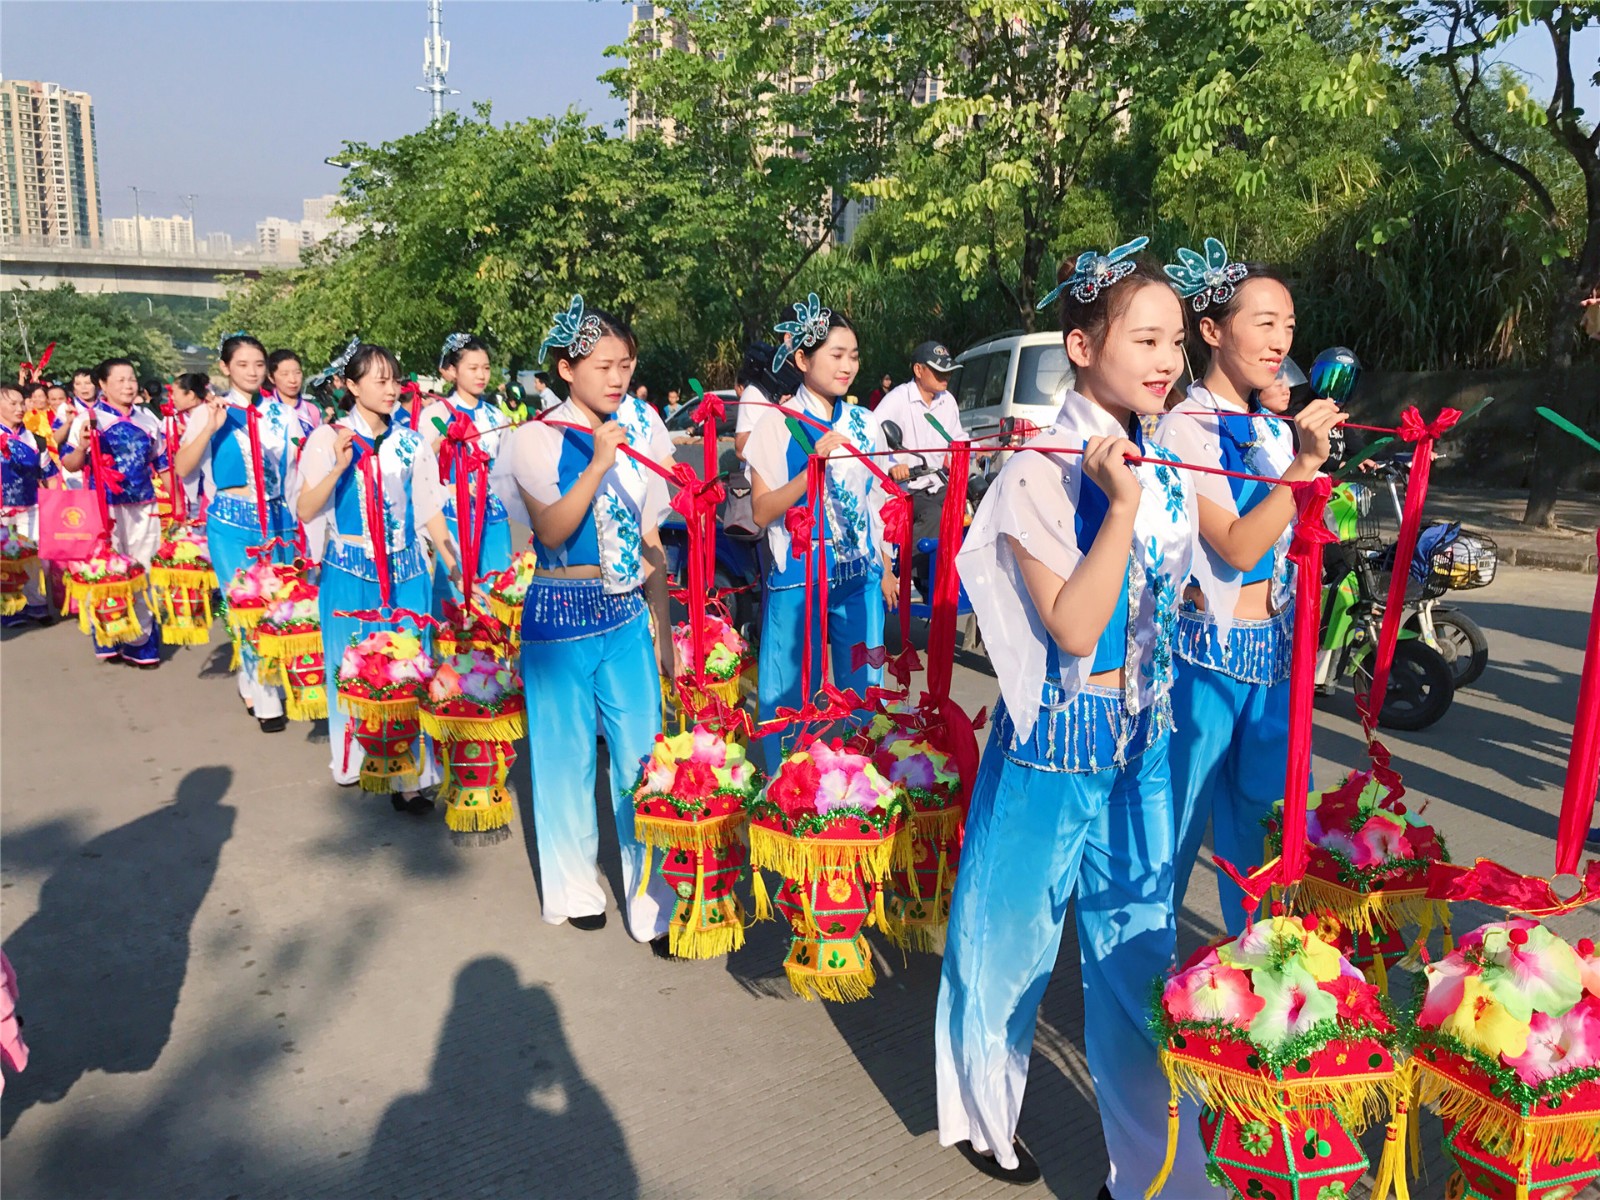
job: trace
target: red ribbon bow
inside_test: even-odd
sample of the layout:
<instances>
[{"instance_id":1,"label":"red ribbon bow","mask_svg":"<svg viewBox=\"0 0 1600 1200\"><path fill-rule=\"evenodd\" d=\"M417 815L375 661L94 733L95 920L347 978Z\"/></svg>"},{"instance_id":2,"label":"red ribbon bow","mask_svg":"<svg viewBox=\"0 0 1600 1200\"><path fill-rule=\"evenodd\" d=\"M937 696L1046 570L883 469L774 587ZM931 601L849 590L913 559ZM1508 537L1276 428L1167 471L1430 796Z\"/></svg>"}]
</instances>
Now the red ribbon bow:
<instances>
[{"instance_id":1,"label":"red ribbon bow","mask_svg":"<svg viewBox=\"0 0 1600 1200\"><path fill-rule=\"evenodd\" d=\"M1398 429L1399 435L1404 441L1416 443L1425 437L1436 441L1452 428L1462 416L1461 411L1453 408L1443 408L1432 422L1424 422L1417 408L1411 406L1402 413Z\"/></svg>"},{"instance_id":2,"label":"red ribbon bow","mask_svg":"<svg viewBox=\"0 0 1600 1200\"><path fill-rule=\"evenodd\" d=\"M802 559L811 551L814 526L814 518L809 508L797 506L787 510L784 518L786 530L790 539L790 554L795 559Z\"/></svg>"},{"instance_id":3,"label":"red ribbon bow","mask_svg":"<svg viewBox=\"0 0 1600 1200\"><path fill-rule=\"evenodd\" d=\"M913 529L912 502L908 495L902 494L889 498L882 507L882 518L884 523L886 543L891 546L904 545L908 540Z\"/></svg>"},{"instance_id":4,"label":"red ribbon bow","mask_svg":"<svg viewBox=\"0 0 1600 1200\"><path fill-rule=\"evenodd\" d=\"M701 403L697 406L693 419L696 424L704 424L708 419L720 425L725 422L726 410L723 400L714 393L709 392L704 394Z\"/></svg>"}]
</instances>

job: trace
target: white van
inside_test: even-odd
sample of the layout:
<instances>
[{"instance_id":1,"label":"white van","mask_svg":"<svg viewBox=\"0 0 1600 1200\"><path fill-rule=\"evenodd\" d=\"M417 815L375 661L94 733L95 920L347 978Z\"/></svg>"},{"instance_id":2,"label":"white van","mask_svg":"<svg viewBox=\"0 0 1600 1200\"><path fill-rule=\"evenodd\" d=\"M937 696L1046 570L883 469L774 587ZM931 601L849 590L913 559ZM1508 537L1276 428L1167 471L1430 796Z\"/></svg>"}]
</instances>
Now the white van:
<instances>
[{"instance_id":1,"label":"white van","mask_svg":"<svg viewBox=\"0 0 1600 1200\"><path fill-rule=\"evenodd\" d=\"M963 427L973 439L997 433L1003 418L1014 417L1041 427L1053 424L1066 392L1074 383L1074 373L1059 332L1022 333L1014 332L997 336L963 351L956 360L961 367L955 378L955 391Z\"/></svg>"}]
</instances>

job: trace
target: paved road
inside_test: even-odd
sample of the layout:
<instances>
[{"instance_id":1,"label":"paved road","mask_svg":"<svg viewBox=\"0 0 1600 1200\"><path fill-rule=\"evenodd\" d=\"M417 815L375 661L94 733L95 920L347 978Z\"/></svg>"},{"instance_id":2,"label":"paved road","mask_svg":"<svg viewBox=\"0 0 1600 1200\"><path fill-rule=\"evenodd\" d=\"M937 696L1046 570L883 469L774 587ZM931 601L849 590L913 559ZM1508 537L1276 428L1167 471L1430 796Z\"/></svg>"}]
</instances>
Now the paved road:
<instances>
[{"instance_id":1,"label":"paved road","mask_svg":"<svg viewBox=\"0 0 1600 1200\"><path fill-rule=\"evenodd\" d=\"M661 963L626 938L617 920L597 935L542 924L525 835L489 849L452 848L440 819L426 825L328 783L325 749L301 727L267 738L240 712L221 647L182 650L156 674L96 665L71 626L7 635L1 655L4 943L21 976L33 1064L4 1095L5 1194L18 1199L102 1197L788 1197L1093 1196L1105 1168L1081 1045L1081 1004L1070 932L1043 1014L1021 1131L1040 1157L1045 1180L1026 1192L987 1182L937 1143L930 1060L937 959L880 955L881 981L871 1001L834 1007L794 999L781 973L779 928L767 924L726 964ZM1488 852L1520 870L1548 868L1593 578L1513 569L1463 602L1491 632L1491 668L1434 731L1388 739L1410 785L1461 856ZM1329 778L1358 751L1348 694L1318 712L1318 770ZM1217 930L1209 868L1198 873L1182 931L1186 947ZM959 696L975 709L994 697L982 660L962 657ZM1438 1197L1445 1176L1437 1166L1412 1195Z\"/></svg>"}]
</instances>

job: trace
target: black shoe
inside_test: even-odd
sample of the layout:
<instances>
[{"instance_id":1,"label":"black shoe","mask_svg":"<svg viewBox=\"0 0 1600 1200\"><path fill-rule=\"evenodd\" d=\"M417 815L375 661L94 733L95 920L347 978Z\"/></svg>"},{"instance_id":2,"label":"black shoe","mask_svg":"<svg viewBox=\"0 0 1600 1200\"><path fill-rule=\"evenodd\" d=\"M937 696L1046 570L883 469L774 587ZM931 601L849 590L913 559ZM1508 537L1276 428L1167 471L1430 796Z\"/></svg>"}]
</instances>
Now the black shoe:
<instances>
[{"instance_id":1,"label":"black shoe","mask_svg":"<svg viewBox=\"0 0 1600 1200\"><path fill-rule=\"evenodd\" d=\"M284 731L287 726L287 716L280 715L275 717L265 718L258 718L258 723L263 733L275 733Z\"/></svg>"},{"instance_id":2,"label":"black shoe","mask_svg":"<svg viewBox=\"0 0 1600 1200\"><path fill-rule=\"evenodd\" d=\"M670 960L674 957L670 948L670 934L662 934L652 939L649 943L652 954L659 959Z\"/></svg>"},{"instance_id":3,"label":"black shoe","mask_svg":"<svg viewBox=\"0 0 1600 1200\"><path fill-rule=\"evenodd\" d=\"M1033 1183L1041 1179L1041 1173L1036 1162L1020 1141L1014 1141L1013 1149L1019 1159L1016 1168L1006 1168L1000 1165L995 1157L977 1152L969 1141L957 1143L957 1148L969 1162L981 1172L999 1181L1022 1185Z\"/></svg>"},{"instance_id":4,"label":"black shoe","mask_svg":"<svg viewBox=\"0 0 1600 1200\"><path fill-rule=\"evenodd\" d=\"M1102 1184L1097 1195L1096 1200L1114 1200L1107 1186Z\"/></svg>"},{"instance_id":5,"label":"black shoe","mask_svg":"<svg viewBox=\"0 0 1600 1200\"><path fill-rule=\"evenodd\" d=\"M603 913L581 916L569 917L569 923L574 927L585 932L601 930L605 927L607 920L607 914Z\"/></svg>"},{"instance_id":6,"label":"black shoe","mask_svg":"<svg viewBox=\"0 0 1600 1200\"><path fill-rule=\"evenodd\" d=\"M392 806L396 812L403 813L408 812L408 799L397 792L392 792L390 796Z\"/></svg>"},{"instance_id":7,"label":"black shoe","mask_svg":"<svg viewBox=\"0 0 1600 1200\"><path fill-rule=\"evenodd\" d=\"M428 795L420 793L405 800L404 811L412 815L422 816L432 812L435 807L435 801Z\"/></svg>"}]
</instances>

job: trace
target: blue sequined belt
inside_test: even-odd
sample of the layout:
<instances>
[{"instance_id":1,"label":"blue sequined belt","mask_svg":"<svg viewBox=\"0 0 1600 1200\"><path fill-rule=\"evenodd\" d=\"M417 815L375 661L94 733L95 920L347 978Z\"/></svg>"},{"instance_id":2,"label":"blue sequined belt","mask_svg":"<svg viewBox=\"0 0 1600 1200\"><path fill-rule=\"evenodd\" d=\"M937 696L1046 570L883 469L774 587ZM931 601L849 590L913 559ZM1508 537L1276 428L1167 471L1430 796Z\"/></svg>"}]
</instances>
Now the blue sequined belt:
<instances>
[{"instance_id":1,"label":"blue sequined belt","mask_svg":"<svg viewBox=\"0 0 1600 1200\"><path fill-rule=\"evenodd\" d=\"M207 520L259 534L260 526L256 501L219 492L209 500L207 508ZM269 498L267 502L268 508L268 530L280 533L286 529L293 530L293 525L285 502L280 498Z\"/></svg>"},{"instance_id":2,"label":"blue sequined belt","mask_svg":"<svg viewBox=\"0 0 1600 1200\"><path fill-rule=\"evenodd\" d=\"M377 566L369 551L364 547L334 538L329 538L323 558L324 565L331 565L355 577L374 583L378 582ZM420 546L415 544L404 548L389 550L390 577L393 583L403 582L428 572L428 564Z\"/></svg>"},{"instance_id":3,"label":"blue sequined belt","mask_svg":"<svg viewBox=\"0 0 1600 1200\"><path fill-rule=\"evenodd\" d=\"M1090 773L1123 766L1143 753L1171 722L1163 719L1167 697L1131 716L1126 712L1121 689L1086 685L1070 700L1061 699L1065 693L1059 679L1046 679L1037 720L1028 740L1018 741L1016 727L1002 699L996 706L994 739L1008 760L1034 769L1078 773Z\"/></svg>"},{"instance_id":4,"label":"blue sequined belt","mask_svg":"<svg viewBox=\"0 0 1600 1200\"><path fill-rule=\"evenodd\" d=\"M1264 620L1235 620L1225 643L1219 634L1214 615L1186 606L1178 615L1175 643L1176 654L1187 662L1216 671L1246 683L1275 685L1289 678L1292 653L1292 608Z\"/></svg>"},{"instance_id":5,"label":"blue sequined belt","mask_svg":"<svg viewBox=\"0 0 1600 1200\"><path fill-rule=\"evenodd\" d=\"M828 559L830 587L867 577L878 564L878 559L869 552L856 558L845 560L833 558ZM809 566L804 560L791 560L782 571L769 571L766 586L772 590L781 590L805 586L805 573ZM788 578L792 573L797 574L798 578Z\"/></svg>"},{"instance_id":6,"label":"blue sequined belt","mask_svg":"<svg viewBox=\"0 0 1600 1200\"><path fill-rule=\"evenodd\" d=\"M484 521L487 524L509 521L509 515L502 501L496 496L491 494L486 497ZM451 498L446 500L442 512L450 521L456 521L457 517L455 500Z\"/></svg>"},{"instance_id":7,"label":"blue sequined belt","mask_svg":"<svg viewBox=\"0 0 1600 1200\"><path fill-rule=\"evenodd\" d=\"M625 625L645 612L646 606L640 587L622 593L606 593L601 579L570 579L534 576L527 590L523 604L522 639L524 644L566 642L601 634Z\"/></svg>"}]
</instances>

